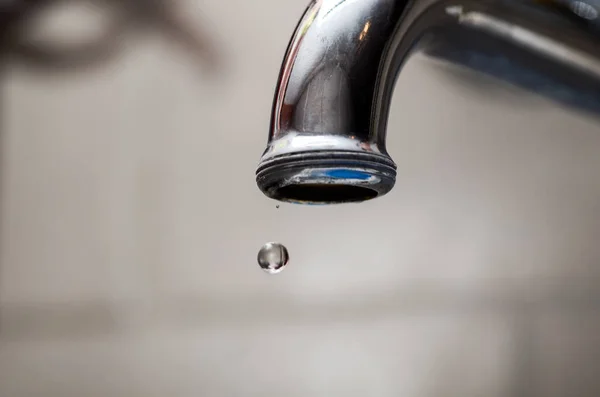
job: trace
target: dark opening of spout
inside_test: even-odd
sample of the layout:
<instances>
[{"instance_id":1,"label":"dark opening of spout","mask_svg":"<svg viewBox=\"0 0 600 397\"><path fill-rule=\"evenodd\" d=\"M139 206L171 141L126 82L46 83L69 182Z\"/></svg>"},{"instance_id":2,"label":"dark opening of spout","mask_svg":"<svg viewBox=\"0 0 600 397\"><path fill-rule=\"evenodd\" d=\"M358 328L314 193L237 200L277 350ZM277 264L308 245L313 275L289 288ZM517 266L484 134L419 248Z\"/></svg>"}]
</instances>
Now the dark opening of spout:
<instances>
[{"instance_id":1,"label":"dark opening of spout","mask_svg":"<svg viewBox=\"0 0 600 397\"><path fill-rule=\"evenodd\" d=\"M360 202L377 197L378 193L374 190L362 186L342 185L307 184L292 184L281 188L277 191L277 195L282 199L288 201L304 203L308 202L318 204L349 202Z\"/></svg>"}]
</instances>

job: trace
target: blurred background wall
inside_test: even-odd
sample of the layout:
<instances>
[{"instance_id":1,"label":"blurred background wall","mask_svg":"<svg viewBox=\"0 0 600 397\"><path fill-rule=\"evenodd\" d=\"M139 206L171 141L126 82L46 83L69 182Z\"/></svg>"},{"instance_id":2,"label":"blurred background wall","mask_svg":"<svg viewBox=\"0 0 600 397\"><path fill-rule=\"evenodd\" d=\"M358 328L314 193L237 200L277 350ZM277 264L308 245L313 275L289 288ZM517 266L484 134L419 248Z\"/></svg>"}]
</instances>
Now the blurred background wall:
<instances>
[{"instance_id":1,"label":"blurred background wall","mask_svg":"<svg viewBox=\"0 0 600 397\"><path fill-rule=\"evenodd\" d=\"M399 167L398 184L389 196L359 205L308 207L279 204L264 197L255 186L254 171L266 142L273 91L286 45L307 0L186 0L179 3L185 17L204 32L219 53L220 65L212 73L186 51L155 32L121 39L122 54L97 70L49 75L8 63L2 78L0 294L0 397L309 396L499 396L597 396L600 391L600 305L600 216L600 124L535 96L497 84L490 79L419 57L409 62L398 82L389 128L389 150ZM284 242L292 255L288 270L270 277L256 265L256 254L263 242ZM81 15L66 13L60 26L81 26Z\"/></svg>"}]
</instances>

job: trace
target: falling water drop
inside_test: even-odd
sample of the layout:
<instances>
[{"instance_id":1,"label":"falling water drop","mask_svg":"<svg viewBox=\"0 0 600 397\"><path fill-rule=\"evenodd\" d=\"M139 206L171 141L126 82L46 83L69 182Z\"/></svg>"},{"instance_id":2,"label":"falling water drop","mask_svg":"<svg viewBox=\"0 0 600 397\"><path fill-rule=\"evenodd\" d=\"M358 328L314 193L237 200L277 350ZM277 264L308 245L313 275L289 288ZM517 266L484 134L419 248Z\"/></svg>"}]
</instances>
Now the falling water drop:
<instances>
[{"instance_id":1,"label":"falling water drop","mask_svg":"<svg viewBox=\"0 0 600 397\"><path fill-rule=\"evenodd\" d=\"M274 242L268 242L260 250L258 254L258 263L264 271L270 274L277 274L283 270L289 261L289 256L287 248L282 244Z\"/></svg>"}]
</instances>

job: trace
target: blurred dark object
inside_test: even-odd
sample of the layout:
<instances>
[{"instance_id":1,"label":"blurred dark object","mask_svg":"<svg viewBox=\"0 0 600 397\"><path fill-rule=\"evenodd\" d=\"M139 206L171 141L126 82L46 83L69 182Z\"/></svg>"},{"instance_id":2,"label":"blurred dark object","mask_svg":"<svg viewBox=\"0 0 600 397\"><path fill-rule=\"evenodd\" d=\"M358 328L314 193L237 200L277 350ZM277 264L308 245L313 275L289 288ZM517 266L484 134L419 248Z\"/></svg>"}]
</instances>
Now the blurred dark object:
<instances>
[{"instance_id":1,"label":"blurred dark object","mask_svg":"<svg viewBox=\"0 0 600 397\"><path fill-rule=\"evenodd\" d=\"M14 0L0 3L0 34L3 53L12 57L28 66L45 71L62 72L100 66L117 55L125 38L132 34L142 32L146 29L158 30L193 56L209 66L214 66L217 61L217 53L205 34L199 32L196 26L190 26L178 11L178 2L174 0ZM55 42L51 40L35 41L28 37L33 22L58 7L83 4L88 5L109 15L109 19L99 34L91 40L74 44Z\"/></svg>"}]
</instances>

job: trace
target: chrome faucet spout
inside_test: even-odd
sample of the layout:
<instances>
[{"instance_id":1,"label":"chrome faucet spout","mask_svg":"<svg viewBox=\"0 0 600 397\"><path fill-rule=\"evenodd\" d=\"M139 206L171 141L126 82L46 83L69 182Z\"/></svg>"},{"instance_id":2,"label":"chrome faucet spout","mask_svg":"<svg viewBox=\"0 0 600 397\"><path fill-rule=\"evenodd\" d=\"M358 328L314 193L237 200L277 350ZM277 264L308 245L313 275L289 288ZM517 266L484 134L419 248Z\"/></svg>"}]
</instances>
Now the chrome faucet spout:
<instances>
[{"instance_id":1,"label":"chrome faucet spout","mask_svg":"<svg viewBox=\"0 0 600 397\"><path fill-rule=\"evenodd\" d=\"M282 201L326 204L364 201L386 194L394 187L397 167L386 150L386 134L388 115L395 83L402 66L411 54L421 51L489 73L563 101L600 110L600 59L596 30L587 22L576 21L544 2L498 0L313 0L300 20L286 52L275 92L268 144L257 170L257 185L268 197Z\"/></svg>"}]
</instances>

